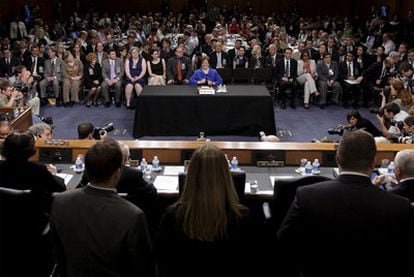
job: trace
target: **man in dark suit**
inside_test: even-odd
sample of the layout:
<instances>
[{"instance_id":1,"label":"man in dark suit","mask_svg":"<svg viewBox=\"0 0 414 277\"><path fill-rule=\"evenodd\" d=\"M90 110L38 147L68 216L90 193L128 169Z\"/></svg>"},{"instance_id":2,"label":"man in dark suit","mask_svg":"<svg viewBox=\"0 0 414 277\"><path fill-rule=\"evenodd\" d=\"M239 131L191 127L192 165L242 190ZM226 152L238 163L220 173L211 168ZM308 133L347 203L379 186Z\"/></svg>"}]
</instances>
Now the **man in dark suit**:
<instances>
[{"instance_id":1,"label":"man in dark suit","mask_svg":"<svg viewBox=\"0 0 414 277\"><path fill-rule=\"evenodd\" d=\"M390 190L392 192L403 197L408 198L412 202L414 202L414 150L407 149L398 152L394 158L396 170L395 168L395 176L399 183L394 189Z\"/></svg>"},{"instance_id":2,"label":"man in dark suit","mask_svg":"<svg viewBox=\"0 0 414 277\"><path fill-rule=\"evenodd\" d=\"M235 47L229 50L227 54L228 54L228 58L231 63L235 60L234 59L238 54L239 49L242 45L242 41L241 39L237 39L235 42Z\"/></svg>"},{"instance_id":3,"label":"man in dark suit","mask_svg":"<svg viewBox=\"0 0 414 277\"><path fill-rule=\"evenodd\" d=\"M223 51L223 46L221 42L216 42L214 45L214 51L209 54L210 62L210 67L216 69L218 68L231 67L233 63L233 61L229 60L228 54L224 52Z\"/></svg>"},{"instance_id":4,"label":"man in dark suit","mask_svg":"<svg viewBox=\"0 0 414 277\"><path fill-rule=\"evenodd\" d=\"M150 209L153 208L157 197L157 191L153 184L146 181L143 177L143 173L136 168L130 167L126 165L130 156L129 148L126 144L120 143L123 156L123 163L124 163L121 177L116 187L118 193L128 193L128 199L139 207L145 212L148 217L153 211ZM93 124L89 122L83 122L78 125L78 139L94 140L93 133L95 128ZM83 174L82 178L77 188L85 187L89 183L89 179L86 174ZM104 132L100 137L101 140L108 138L105 130Z\"/></svg>"},{"instance_id":5,"label":"man in dark suit","mask_svg":"<svg viewBox=\"0 0 414 277\"><path fill-rule=\"evenodd\" d=\"M286 108L286 90L291 88L291 100L290 107L295 110L296 106L295 101L296 96L297 80L296 82L297 74L297 61L291 58L292 52L292 48L285 48L284 51L284 58L276 61L275 73L276 77L277 86L279 87L279 101L281 104L281 108L284 109Z\"/></svg>"},{"instance_id":6,"label":"man in dark suit","mask_svg":"<svg viewBox=\"0 0 414 277\"><path fill-rule=\"evenodd\" d=\"M32 45L31 48L31 55L29 56L24 57L24 59L22 63L32 74L32 75L36 81L38 81L42 80L44 75L45 69L45 60L41 57L39 57L39 47L36 45Z\"/></svg>"},{"instance_id":7,"label":"man in dark suit","mask_svg":"<svg viewBox=\"0 0 414 277\"><path fill-rule=\"evenodd\" d=\"M332 57L329 53L325 53L323 57L323 61L318 63L317 68L321 96L320 101L320 108L324 110L327 100L328 88L332 88L332 94L331 101L336 104L339 104L339 100L342 93L342 88L339 82L337 81L338 77L338 64L334 61L332 61Z\"/></svg>"},{"instance_id":8,"label":"man in dark suit","mask_svg":"<svg viewBox=\"0 0 414 277\"><path fill-rule=\"evenodd\" d=\"M123 161L122 152L118 143L112 140L106 140L96 144L89 149L85 157L85 166L87 174L90 179L90 183L81 189L59 195L55 199L52 207L51 220L56 246L58 269L61 276L156 276L156 268L145 216L142 210L117 195L115 188L122 173L122 167Z\"/></svg>"},{"instance_id":9,"label":"man in dark suit","mask_svg":"<svg viewBox=\"0 0 414 277\"><path fill-rule=\"evenodd\" d=\"M13 76L14 70L20 63L18 58L12 56L12 51L11 53L10 49L7 48L3 50L3 56L0 60L0 77L3 77L8 78L12 76Z\"/></svg>"},{"instance_id":10,"label":"man in dark suit","mask_svg":"<svg viewBox=\"0 0 414 277\"><path fill-rule=\"evenodd\" d=\"M369 97L373 99L373 108L379 107L381 103L381 95L378 93L382 90L375 89L377 88L381 89L388 85L388 79L394 67L394 61L391 57L387 57L383 62L378 62L371 64L368 68L364 70L363 74L364 80L363 84L364 88L363 105L368 106Z\"/></svg>"},{"instance_id":11,"label":"man in dark suit","mask_svg":"<svg viewBox=\"0 0 414 277\"><path fill-rule=\"evenodd\" d=\"M339 74L338 78L341 85L343 89L343 95L342 100L344 108L349 108L349 102L350 100L354 109L359 109L358 103L360 96L361 92L361 88L360 83L362 79L361 74L360 64L358 62L354 62L354 56L352 52L348 52L346 55L346 61L340 62L339 65Z\"/></svg>"},{"instance_id":12,"label":"man in dark suit","mask_svg":"<svg viewBox=\"0 0 414 277\"><path fill-rule=\"evenodd\" d=\"M413 254L412 235L413 237L411 208L409 200L382 190L372 184L370 178L371 173L375 166L376 147L374 138L365 131L358 130L344 135L337 149L336 158L340 173L339 177L335 180L320 183L299 188L296 193L296 197L277 234L279 241L288 261L296 263L304 277L309 276L412 276ZM398 253L393 256L389 253Z\"/></svg>"},{"instance_id":13,"label":"man in dark suit","mask_svg":"<svg viewBox=\"0 0 414 277\"><path fill-rule=\"evenodd\" d=\"M192 71L191 62L190 58L184 56L184 48L180 46L175 49L175 57L170 58L167 63L167 84L171 85L176 84L174 85L179 85L188 84L188 81L192 75Z\"/></svg>"}]
</instances>

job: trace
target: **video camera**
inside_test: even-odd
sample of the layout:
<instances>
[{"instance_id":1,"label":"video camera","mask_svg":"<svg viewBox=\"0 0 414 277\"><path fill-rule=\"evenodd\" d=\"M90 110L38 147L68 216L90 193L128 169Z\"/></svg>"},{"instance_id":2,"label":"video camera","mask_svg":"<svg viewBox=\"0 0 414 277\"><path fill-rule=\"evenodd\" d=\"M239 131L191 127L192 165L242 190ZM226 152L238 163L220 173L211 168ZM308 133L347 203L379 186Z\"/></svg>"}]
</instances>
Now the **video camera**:
<instances>
[{"instance_id":1,"label":"video camera","mask_svg":"<svg viewBox=\"0 0 414 277\"><path fill-rule=\"evenodd\" d=\"M95 127L93 131L93 138L97 140L101 139L101 135L105 134L105 132L108 133L114 130L114 128L113 123L109 123L103 127Z\"/></svg>"}]
</instances>

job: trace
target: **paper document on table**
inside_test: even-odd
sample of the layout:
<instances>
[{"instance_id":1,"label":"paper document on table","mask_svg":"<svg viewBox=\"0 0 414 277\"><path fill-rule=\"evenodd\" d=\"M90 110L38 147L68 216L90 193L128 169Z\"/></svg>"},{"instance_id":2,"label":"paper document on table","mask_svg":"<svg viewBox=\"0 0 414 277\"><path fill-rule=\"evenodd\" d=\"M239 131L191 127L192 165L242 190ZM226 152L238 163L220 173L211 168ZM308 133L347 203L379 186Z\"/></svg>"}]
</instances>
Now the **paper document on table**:
<instances>
[{"instance_id":1,"label":"paper document on table","mask_svg":"<svg viewBox=\"0 0 414 277\"><path fill-rule=\"evenodd\" d=\"M178 176L178 175L180 172L184 172L184 166L165 166L164 173L162 174L167 175Z\"/></svg>"},{"instance_id":2,"label":"paper document on table","mask_svg":"<svg viewBox=\"0 0 414 277\"><path fill-rule=\"evenodd\" d=\"M351 85L360 84L361 83L361 79L359 78L355 80L344 80L345 82Z\"/></svg>"},{"instance_id":3,"label":"paper document on table","mask_svg":"<svg viewBox=\"0 0 414 277\"><path fill-rule=\"evenodd\" d=\"M177 192L178 190L178 177L172 176L157 176L154 182L154 185L158 191L165 192Z\"/></svg>"},{"instance_id":4,"label":"paper document on table","mask_svg":"<svg viewBox=\"0 0 414 277\"><path fill-rule=\"evenodd\" d=\"M73 176L74 175L70 174L57 173L56 176L60 177L65 180L64 181L64 182L66 186L68 185Z\"/></svg>"}]
</instances>

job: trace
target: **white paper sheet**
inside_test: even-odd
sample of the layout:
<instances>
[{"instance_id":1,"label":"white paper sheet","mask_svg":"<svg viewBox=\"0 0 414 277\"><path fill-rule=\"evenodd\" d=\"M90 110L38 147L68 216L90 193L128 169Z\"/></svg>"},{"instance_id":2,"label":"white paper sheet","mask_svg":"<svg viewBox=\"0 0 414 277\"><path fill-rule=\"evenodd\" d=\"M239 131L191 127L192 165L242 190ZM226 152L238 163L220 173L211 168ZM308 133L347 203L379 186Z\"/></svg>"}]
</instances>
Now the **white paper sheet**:
<instances>
[{"instance_id":1,"label":"white paper sheet","mask_svg":"<svg viewBox=\"0 0 414 277\"><path fill-rule=\"evenodd\" d=\"M156 187L158 191L163 192L178 192L178 177L174 176L157 176L154 182L154 186Z\"/></svg>"},{"instance_id":2,"label":"white paper sheet","mask_svg":"<svg viewBox=\"0 0 414 277\"><path fill-rule=\"evenodd\" d=\"M163 175L178 176L180 172L184 172L184 166L165 166L164 172Z\"/></svg>"},{"instance_id":3,"label":"white paper sheet","mask_svg":"<svg viewBox=\"0 0 414 277\"><path fill-rule=\"evenodd\" d=\"M73 176L74 175L70 174L57 173L56 176L60 177L65 180L64 181L64 182L66 186L68 185L70 181L73 177Z\"/></svg>"}]
</instances>

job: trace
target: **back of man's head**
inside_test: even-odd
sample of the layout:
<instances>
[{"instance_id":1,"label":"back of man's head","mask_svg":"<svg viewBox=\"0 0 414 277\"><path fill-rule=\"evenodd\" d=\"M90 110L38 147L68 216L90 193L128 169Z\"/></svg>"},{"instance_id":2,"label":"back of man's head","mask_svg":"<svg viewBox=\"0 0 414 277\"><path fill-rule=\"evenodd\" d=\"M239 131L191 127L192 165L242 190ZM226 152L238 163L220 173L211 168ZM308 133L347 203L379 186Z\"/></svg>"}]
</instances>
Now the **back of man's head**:
<instances>
[{"instance_id":1,"label":"back of man's head","mask_svg":"<svg viewBox=\"0 0 414 277\"><path fill-rule=\"evenodd\" d=\"M2 154L6 159L7 161L14 162L22 162L27 160L34 155L36 151L34 146L35 140L32 134L28 132L19 133L15 132L8 135L4 141L2 150Z\"/></svg>"},{"instance_id":2,"label":"back of man's head","mask_svg":"<svg viewBox=\"0 0 414 277\"><path fill-rule=\"evenodd\" d=\"M405 178L414 177L414 150L408 149L400 151L396 154L394 161L395 161L396 169L396 176L399 180Z\"/></svg>"},{"instance_id":3,"label":"back of man's head","mask_svg":"<svg viewBox=\"0 0 414 277\"><path fill-rule=\"evenodd\" d=\"M358 131L349 132L345 133L338 147L336 155L336 161L341 170L342 171L346 171L367 172L371 170L374 165L375 158L376 154L376 145L373 136L365 131L357 130Z\"/></svg>"},{"instance_id":4,"label":"back of man's head","mask_svg":"<svg viewBox=\"0 0 414 277\"><path fill-rule=\"evenodd\" d=\"M50 132L52 131L51 126L45 123L38 123L33 125L27 130L31 133L31 134L37 138L41 138L45 131L46 130Z\"/></svg>"},{"instance_id":5,"label":"back of man's head","mask_svg":"<svg viewBox=\"0 0 414 277\"><path fill-rule=\"evenodd\" d=\"M90 179L91 183L95 185L108 182L116 171L122 167L123 162L123 158L121 149L118 142L114 140L108 139L97 143L89 149L85 156L85 168L87 177ZM117 184L111 184L115 187Z\"/></svg>"},{"instance_id":6,"label":"back of man's head","mask_svg":"<svg viewBox=\"0 0 414 277\"><path fill-rule=\"evenodd\" d=\"M92 134L94 130L94 126L92 123L88 122L83 122L85 123L80 123L77 128L78 134L78 139L93 139Z\"/></svg>"}]
</instances>

